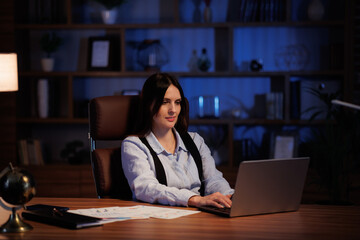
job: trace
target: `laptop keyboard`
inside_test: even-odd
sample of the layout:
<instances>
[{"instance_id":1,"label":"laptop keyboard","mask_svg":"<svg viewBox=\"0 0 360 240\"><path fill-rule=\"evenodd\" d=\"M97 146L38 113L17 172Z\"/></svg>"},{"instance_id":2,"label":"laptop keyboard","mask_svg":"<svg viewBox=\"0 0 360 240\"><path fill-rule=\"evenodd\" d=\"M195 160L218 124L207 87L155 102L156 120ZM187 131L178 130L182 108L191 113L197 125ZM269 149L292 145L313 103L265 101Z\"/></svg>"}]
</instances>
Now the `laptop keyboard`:
<instances>
[{"instance_id":1,"label":"laptop keyboard","mask_svg":"<svg viewBox=\"0 0 360 240\"><path fill-rule=\"evenodd\" d=\"M201 208L202 210L214 213L218 213L224 215L229 215L230 213L231 208L223 207L225 208L220 208L212 206L202 206Z\"/></svg>"}]
</instances>

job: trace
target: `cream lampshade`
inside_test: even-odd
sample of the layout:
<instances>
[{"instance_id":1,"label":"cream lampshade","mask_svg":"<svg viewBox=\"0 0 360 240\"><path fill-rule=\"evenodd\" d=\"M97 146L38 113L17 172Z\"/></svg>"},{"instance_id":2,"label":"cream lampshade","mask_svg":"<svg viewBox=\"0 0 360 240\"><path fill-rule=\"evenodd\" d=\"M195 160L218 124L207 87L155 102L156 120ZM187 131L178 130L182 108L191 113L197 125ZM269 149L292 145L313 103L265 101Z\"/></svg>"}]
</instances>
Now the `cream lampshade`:
<instances>
[{"instance_id":1,"label":"cream lampshade","mask_svg":"<svg viewBox=\"0 0 360 240\"><path fill-rule=\"evenodd\" d=\"M6 92L17 91L18 89L18 83L17 54L13 53L0 53L0 92Z\"/></svg>"}]
</instances>

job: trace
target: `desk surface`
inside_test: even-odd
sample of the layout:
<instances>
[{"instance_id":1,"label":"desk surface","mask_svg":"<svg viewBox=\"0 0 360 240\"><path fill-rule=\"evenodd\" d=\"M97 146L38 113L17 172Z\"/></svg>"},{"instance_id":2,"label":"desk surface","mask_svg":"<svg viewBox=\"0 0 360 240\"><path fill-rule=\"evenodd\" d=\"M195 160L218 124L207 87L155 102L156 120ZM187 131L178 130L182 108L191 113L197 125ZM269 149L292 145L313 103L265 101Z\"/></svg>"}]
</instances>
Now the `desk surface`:
<instances>
[{"instance_id":1,"label":"desk surface","mask_svg":"<svg viewBox=\"0 0 360 240\"><path fill-rule=\"evenodd\" d=\"M0 234L0 239L59 239L63 240L86 239L180 239L269 239L360 239L360 206L340 206L318 205L301 205L299 211L273 214L231 218L226 218L204 212L171 220L154 219L132 220L111 223L98 227L76 230L71 230L27 220L35 229L24 233L12 233ZM35 198L28 204L34 204L38 203L56 205L67 206L71 209L117 206L131 206L140 204L149 205L141 203L111 199L79 198Z\"/></svg>"}]
</instances>

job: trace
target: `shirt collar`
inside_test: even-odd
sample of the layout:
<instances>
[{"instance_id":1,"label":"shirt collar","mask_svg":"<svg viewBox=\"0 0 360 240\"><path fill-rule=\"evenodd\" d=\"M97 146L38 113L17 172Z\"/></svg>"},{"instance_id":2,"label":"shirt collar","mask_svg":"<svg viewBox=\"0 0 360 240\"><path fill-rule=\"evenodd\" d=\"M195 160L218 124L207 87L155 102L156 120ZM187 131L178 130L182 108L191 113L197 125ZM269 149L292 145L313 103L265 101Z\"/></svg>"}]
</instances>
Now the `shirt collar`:
<instances>
[{"instance_id":1,"label":"shirt collar","mask_svg":"<svg viewBox=\"0 0 360 240\"><path fill-rule=\"evenodd\" d=\"M159 154L166 151L163 147L159 142L153 132L151 131L146 137L147 141L148 141L150 146L152 147L156 154ZM179 134L176 130L177 129L173 128L174 133L175 133L177 145L176 147L176 151L174 152L178 152L181 149L185 151L185 152L189 151L187 150L184 143L181 138Z\"/></svg>"}]
</instances>

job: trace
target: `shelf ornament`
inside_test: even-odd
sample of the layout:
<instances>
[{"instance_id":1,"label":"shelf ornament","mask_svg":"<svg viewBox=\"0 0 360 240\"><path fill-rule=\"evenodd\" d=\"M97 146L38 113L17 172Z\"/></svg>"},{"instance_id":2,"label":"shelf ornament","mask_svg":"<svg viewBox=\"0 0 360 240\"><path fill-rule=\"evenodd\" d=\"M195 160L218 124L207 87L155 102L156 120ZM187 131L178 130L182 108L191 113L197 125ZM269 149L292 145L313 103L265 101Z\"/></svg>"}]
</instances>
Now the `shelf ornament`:
<instances>
[{"instance_id":1,"label":"shelf ornament","mask_svg":"<svg viewBox=\"0 0 360 240\"><path fill-rule=\"evenodd\" d=\"M209 69L211 65L211 62L208 56L206 48L203 48L201 52L201 54L198 60L198 66L199 70L201 70L203 72L207 72Z\"/></svg>"},{"instance_id":2,"label":"shelf ornament","mask_svg":"<svg viewBox=\"0 0 360 240\"><path fill-rule=\"evenodd\" d=\"M40 40L40 44L42 49L46 54L46 57L42 58L41 61L42 67L44 71L49 72L53 71L54 65L54 58L50 55L52 55L52 53L56 52L63 42L63 39L60 37L54 32L47 32L42 36Z\"/></svg>"},{"instance_id":3,"label":"shelf ornament","mask_svg":"<svg viewBox=\"0 0 360 240\"><path fill-rule=\"evenodd\" d=\"M93 1L97 2L102 5L105 9L101 11L101 15L104 23L107 24L114 24L116 21L117 15L117 11L116 7L120 6L127 1L123 0L95 0Z\"/></svg>"},{"instance_id":4,"label":"shelf ornament","mask_svg":"<svg viewBox=\"0 0 360 240\"><path fill-rule=\"evenodd\" d=\"M16 211L20 209L35 196L36 192L35 185L35 181L33 177L29 172L24 169L13 167L11 163L8 164L10 165L0 172L0 195L2 199L0 199L0 206L6 210L10 210L12 212L7 222L0 226L0 233L20 233L28 231L34 229L31 225L23 221ZM3 200L10 205L10 206L3 203Z\"/></svg>"},{"instance_id":5,"label":"shelf ornament","mask_svg":"<svg viewBox=\"0 0 360 240\"><path fill-rule=\"evenodd\" d=\"M169 62L169 57L168 53L166 49L161 43L159 39L145 39L139 46L137 50L137 62L147 71L159 71L161 67Z\"/></svg>"},{"instance_id":6,"label":"shelf ornament","mask_svg":"<svg viewBox=\"0 0 360 240\"><path fill-rule=\"evenodd\" d=\"M310 53L306 46L301 44L292 44L285 46L281 47L275 51L275 57L274 55L275 63L275 64L278 68L279 69L283 71L297 71L304 70L308 64L310 59Z\"/></svg>"},{"instance_id":7,"label":"shelf ornament","mask_svg":"<svg viewBox=\"0 0 360 240\"><path fill-rule=\"evenodd\" d=\"M211 0L204 0L205 4L204 13L204 22L207 23L212 22L212 11L210 6Z\"/></svg>"},{"instance_id":8,"label":"shelf ornament","mask_svg":"<svg viewBox=\"0 0 360 240\"><path fill-rule=\"evenodd\" d=\"M310 20L317 21L322 20L324 15L325 10L324 7L323 2L322 4L321 0L313 0L309 3L308 8L308 16Z\"/></svg>"}]
</instances>

